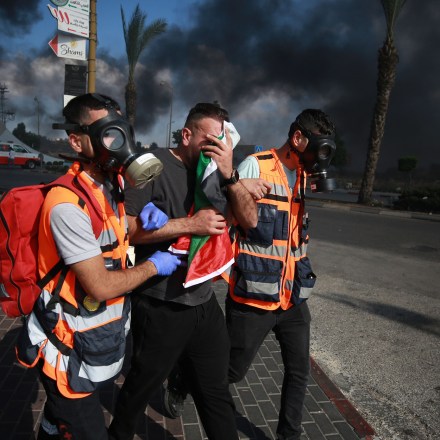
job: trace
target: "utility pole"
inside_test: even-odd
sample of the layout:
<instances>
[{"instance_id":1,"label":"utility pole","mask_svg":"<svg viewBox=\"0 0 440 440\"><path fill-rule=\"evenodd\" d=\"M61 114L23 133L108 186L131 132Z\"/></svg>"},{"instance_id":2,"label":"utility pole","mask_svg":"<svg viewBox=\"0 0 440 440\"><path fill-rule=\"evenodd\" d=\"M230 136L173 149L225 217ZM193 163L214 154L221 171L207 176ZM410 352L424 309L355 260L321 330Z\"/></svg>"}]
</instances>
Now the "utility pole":
<instances>
[{"instance_id":1,"label":"utility pole","mask_svg":"<svg viewBox=\"0 0 440 440\"><path fill-rule=\"evenodd\" d=\"M166 81L162 81L161 80L160 85L167 87L170 91L170 112L169 116L168 133L168 139L167 148L171 148L171 143L172 121L173 100L173 88L171 84Z\"/></svg>"},{"instance_id":2,"label":"utility pole","mask_svg":"<svg viewBox=\"0 0 440 440\"><path fill-rule=\"evenodd\" d=\"M172 118L173 100L173 89L170 85L171 89L171 94L170 111L169 128L168 147L169 148L171 148L171 142L172 124Z\"/></svg>"},{"instance_id":3,"label":"utility pole","mask_svg":"<svg viewBox=\"0 0 440 440\"><path fill-rule=\"evenodd\" d=\"M97 0L90 0L89 35L89 45L88 68L88 93L94 93L96 90L96 57L97 35L97 21L96 6Z\"/></svg>"},{"instance_id":4,"label":"utility pole","mask_svg":"<svg viewBox=\"0 0 440 440\"><path fill-rule=\"evenodd\" d=\"M40 135L40 105L39 101L37 97L34 97L34 101L36 102L37 118L37 130L38 138Z\"/></svg>"},{"instance_id":5,"label":"utility pole","mask_svg":"<svg viewBox=\"0 0 440 440\"><path fill-rule=\"evenodd\" d=\"M5 93L9 92L5 84L1 84L0 87L0 115L1 121L4 125L5 124L7 120L13 120L15 117L15 112L10 111L5 109L5 101L8 99L5 97Z\"/></svg>"}]
</instances>

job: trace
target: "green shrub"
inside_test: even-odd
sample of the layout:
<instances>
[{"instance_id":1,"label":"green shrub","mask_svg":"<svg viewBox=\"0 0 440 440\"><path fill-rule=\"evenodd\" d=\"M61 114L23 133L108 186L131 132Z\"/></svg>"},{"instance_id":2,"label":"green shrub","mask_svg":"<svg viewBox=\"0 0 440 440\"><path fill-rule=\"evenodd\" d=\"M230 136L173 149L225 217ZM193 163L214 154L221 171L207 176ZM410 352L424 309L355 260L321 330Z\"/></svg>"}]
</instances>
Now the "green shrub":
<instances>
[{"instance_id":1,"label":"green shrub","mask_svg":"<svg viewBox=\"0 0 440 440\"><path fill-rule=\"evenodd\" d=\"M426 187L412 190L404 191L394 203L394 209L413 211L423 212L440 213L440 187Z\"/></svg>"}]
</instances>

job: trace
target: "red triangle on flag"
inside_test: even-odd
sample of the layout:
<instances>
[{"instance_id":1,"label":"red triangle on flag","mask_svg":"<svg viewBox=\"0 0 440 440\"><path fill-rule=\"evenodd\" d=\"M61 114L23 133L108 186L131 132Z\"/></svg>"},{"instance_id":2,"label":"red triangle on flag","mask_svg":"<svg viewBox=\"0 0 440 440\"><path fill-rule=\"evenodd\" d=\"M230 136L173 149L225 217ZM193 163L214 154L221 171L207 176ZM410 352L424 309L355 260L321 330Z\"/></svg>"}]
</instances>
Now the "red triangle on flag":
<instances>
[{"instance_id":1,"label":"red triangle on flag","mask_svg":"<svg viewBox=\"0 0 440 440\"><path fill-rule=\"evenodd\" d=\"M234 262L233 250L227 228L222 234L210 236L201 249L194 255L188 268L187 276L183 287L187 288L214 278L220 275L230 267Z\"/></svg>"}]
</instances>

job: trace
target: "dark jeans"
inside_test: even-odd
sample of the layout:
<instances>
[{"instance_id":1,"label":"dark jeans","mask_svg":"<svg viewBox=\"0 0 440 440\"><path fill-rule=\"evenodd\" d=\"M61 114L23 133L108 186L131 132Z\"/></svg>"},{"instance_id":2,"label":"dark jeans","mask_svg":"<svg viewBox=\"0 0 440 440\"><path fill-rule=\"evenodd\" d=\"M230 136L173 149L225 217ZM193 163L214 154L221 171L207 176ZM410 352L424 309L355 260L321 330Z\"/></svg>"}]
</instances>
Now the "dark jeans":
<instances>
[{"instance_id":1,"label":"dark jeans","mask_svg":"<svg viewBox=\"0 0 440 440\"><path fill-rule=\"evenodd\" d=\"M229 377L229 382L234 383L243 379L261 345L269 332L273 330L279 343L285 371L281 395L281 405L277 430L278 440L295 440L300 438L301 430L302 411L310 368L309 349L311 316L306 302L285 311L280 309L273 311L268 311L238 303L228 297L226 301L226 320L231 342Z\"/></svg>"},{"instance_id":2,"label":"dark jeans","mask_svg":"<svg viewBox=\"0 0 440 440\"><path fill-rule=\"evenodd\" d=\"M187 381L206 434L210 440L231 440L238 439L232 400L228 386L227 374L229 357L229 341L222 311L214 294L207 303L194 307L159 300L135 294L132 298L132 320L133 350L130 370L119 394L114 414L114 418L109 430L111 437L120 440L132 439L139 418L144 412L148 402L165 380L178 360Z\"/></svg>"},{"instance_id":3,"label":"dark jeans","mask_svg":"<svg viewBox=\"0 0 440 440\"><path fill-rule=\"evenodd\" d=\"M97 391L86 397L77 399L69 399L65 397L59 392L55 381L54 381L41 372L40 379L46 392L47 398L44 409L44 416L52 425L56 425L60 433L58 438L68 438L74 440L107 440L108 438L104 417L100 402L99 395ZM40 430L38 439L51 438Z\"/></svg>"}]
</instances>

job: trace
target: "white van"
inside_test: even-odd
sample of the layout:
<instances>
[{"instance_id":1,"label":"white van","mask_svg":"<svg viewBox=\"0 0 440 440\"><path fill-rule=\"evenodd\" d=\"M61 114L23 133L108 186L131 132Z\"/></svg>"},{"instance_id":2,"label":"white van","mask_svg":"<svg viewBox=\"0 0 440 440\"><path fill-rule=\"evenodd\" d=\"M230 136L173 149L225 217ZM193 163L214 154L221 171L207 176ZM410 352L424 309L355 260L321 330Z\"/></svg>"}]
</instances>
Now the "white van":
<instances>
[{"instance_id":1,"label":"white van","mask_svg":"<svg viewBox=\"0 0 440 440\"><path fill-rule=\"evenodd\" d=\"M0 165L9 165L9 153L12 149L13 153L13 157L14 161L13 165L17 165L25 168L34 169L41 164L41 160L38 154L31 151L24 146L19 145L12 142L0 142Z\"/></svg>"}]
</instances>

